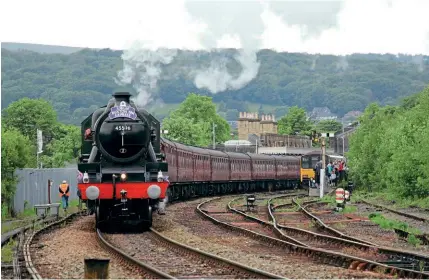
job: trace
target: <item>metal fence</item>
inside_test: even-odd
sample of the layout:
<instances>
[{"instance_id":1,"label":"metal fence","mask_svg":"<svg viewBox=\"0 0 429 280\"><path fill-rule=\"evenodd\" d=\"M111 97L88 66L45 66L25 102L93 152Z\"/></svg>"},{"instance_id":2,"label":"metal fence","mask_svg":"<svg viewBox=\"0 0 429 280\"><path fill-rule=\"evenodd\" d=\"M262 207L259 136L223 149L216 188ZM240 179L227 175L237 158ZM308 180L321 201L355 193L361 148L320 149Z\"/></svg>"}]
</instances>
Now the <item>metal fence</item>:
<instances>
[{"instance_id":1,"label":"metal fence","mask_svg":"<svg viewBox=\"0 0 429 280\"><path fill-rule=\"evenodd\" d=\"M68 200L77 199L77 168L60 168L44 169L27 168L16 170L14 174L18 176L18 184L17 184L13 207L15 212L20 212L24 211L25 203L27 208L33 208L34 205L41 204L45 204L49 203L48 188L48 180L52 180L53 182L50 189L50 195L51 203L60 202L59 191L58 192L59 185L63 180L67 181L70 187L70 196Z\"/></svg>"}]
</instances>

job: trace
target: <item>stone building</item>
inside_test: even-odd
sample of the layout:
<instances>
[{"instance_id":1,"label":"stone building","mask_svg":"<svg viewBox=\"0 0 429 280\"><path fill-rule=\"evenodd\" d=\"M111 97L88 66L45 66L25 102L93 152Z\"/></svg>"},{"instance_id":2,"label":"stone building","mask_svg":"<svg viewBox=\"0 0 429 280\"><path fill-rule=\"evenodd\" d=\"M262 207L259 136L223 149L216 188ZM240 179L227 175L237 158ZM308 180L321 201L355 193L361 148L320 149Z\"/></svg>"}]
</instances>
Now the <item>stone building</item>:
<instances>
[{"instance_id":1,"label":"stone building","mask_svg":"<svg viewBox=\"0 0 429 280\"><path fill-rule=\"evenodd\" d=\"M254 134L260 137L264 133L268 133L277 134L277 123L275 119L274 115L261 115L260 117L258 113L241 112L239 113L238 128L238 136L239 140L248 140L248 134Z\"/></svg>"},{"instance_id":2,"label":"stone building","mask_svg":"<svg viewBox=\"0 0 429 280\"><path fill-rule=\"evenodd\" d=\"M312 141L308 136L298 135L279 135L277 123L273 115L262 115L260 116L256 113L240 112L238 123L238 136L239 140L249 140L251 143L260 147L279 147L302 148L312 148Z\"/></svg>"}]
</instances>

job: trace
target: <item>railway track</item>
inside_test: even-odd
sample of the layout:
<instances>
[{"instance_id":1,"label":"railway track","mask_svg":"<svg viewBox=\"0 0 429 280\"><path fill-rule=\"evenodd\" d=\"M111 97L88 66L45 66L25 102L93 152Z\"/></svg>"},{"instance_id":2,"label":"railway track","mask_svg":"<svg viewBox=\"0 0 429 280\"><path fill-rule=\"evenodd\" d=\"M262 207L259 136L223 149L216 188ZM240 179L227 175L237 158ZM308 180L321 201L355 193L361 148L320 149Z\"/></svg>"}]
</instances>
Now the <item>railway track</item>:
<instances>
[{"instance_id":1,"label":"railway track","mask_svg":"<svg viewBox=\"0 0 429 280\"><path fill-rule=\"evenodd\" d=\"M63 225L68 223L73 219L83 214L83 212L74 212L76 213L72 213L67 216L47 225L46 225L42 228L32 233L26 240L23 246L23 253L25 262L25 266L31 278L36 279L42 279L42 278L35 267L31 256L31 250L30 250L33 239L37 236L57 226Z\"/></svg>"},{"instance_id":2,"label":"railway track","mask_svg":"<svg viewBox=\"0 0 429 280\"><path fill-rule=\"evenodd\" d=\"M47 223L52 222L58 219L57 216L51 216L53 217L39 218L32 220L28 220L28 224L24 226L14 229L8 232L2 234L1 239L1 246L3 247L5 244L19 235L23 232L25 232L30 229L40 225L43 224Z\"/></svg>"},{"instance_id":3,"label":"railway track","mask_svg":"<svg viewBox=\"0 0 429 280\"><path fill-rule=\"evenodd\" d=\"M270 207L273 199L268 200L268 206L270 213L270 218L279 229L286 231L289 237L295 237L299 245L321 248L353 255L379 263L393 266L398 268L411 270L419 272L423 272L429 275L429 256L421 255L416 253L393 249L379 246L357 238L344 234L339 231L332 228L327 225L320 219L305 208L318 202L313 201L307 202L301 206L294 197L291 201L298 206L300 211L304 212L308 217L314 221L316 226L320 229L333 235L333 236L321 234L314 232L292 227L285 226L278 223L272 210L276 207Z\"/></svg>"},{"instance_id":4,"label":"railway track","mask_svg":"<svg viewBox=\"0 0 429 280\"><path fill-rule=\"evenodd\" d=\"M116 236L112 235L103 237L103 233L97 232L99 238L101 242L116 254L120 254L124 258L141 266L145 269L150 271L160 278L166 278L170 279L177 278L183 279L198 278L233 279L253 278L260 279L283 279L283 277L249 267L244 265L191 247L168 238L164 236L159 232L151 227L150 231L138 236L134 234L128 238L133 240L132 245L123 239L123 235ZM121 248L128 243L128 249L118 249ZM131 257L130 254L135 254L139 259ZM111 243L110 239L116 240ZM120 247L115 244L121 243ZM137 250L136 245L140 248Z\"/></svg>"},{"instance_id":5,"label":"railway track","mask_svg":"<svg viewBox=\"0 0 429 280\"><path fill-rule=\"evenodd\" d=\"M305 205L301 205L293 198L294 203L298 206L300 210L304 213L311 219L324 231L330 232L334 236L322 235L312 232L294 228L296 229L291 230L284 226L278 225L279 228L286 229L289 233L294 232L299 232L306 235L323 241L330 246L334 245L338 246L343 245L356 248L365 252L372 253L373 259L381 263L391 265L399 268L403 268L418 271L423 271L429 275L429 256L423 255L417 253L394 249L381 246L344 234L337 230L332 228L326 224L319 218L305 208L313 204L314 203L308 203Z\"/></svg>"},{"instance_id":6,"label":"railway track","mask_svg":"<svg viewBox=\"0 0 429 280\"><path fill-rule=\"evenodd\" d=\"M30 232L35 230L38 227L54 222L58 220L58 216L50 216L46 217L29 220L20 220L22 221L29 222L25 225L2 234L2 240L1 244L2 248L8 244L12 241L16 241L13 245L12 252L12 262L1 263L2 271L2 277L6 279L9 277L12 277L9 279L21 279L21 277L26 277L28 276L25 269L24 260L24 256L23 252L24 246L26 240L31 234Z\"/></svg>"},{"instance_id":7,"label":"railway track","mask_svg":"<svg viewBox=\"0 0 429 280\"><path fill-rule=\"evenodd\" d=\"M150 246L143 246L145 251L144 255L137 254L133 248L132 252L128 252L109 241L112 235L104 233L99 230L94 233L99 244L108 254L111 262L124 267L140 278L161 279L190 278L226 278L231 279L235 278L278 279L283 279L283 277L260 270L249 267L244 265L188 246L177 242L166 237L154 229L150 229L150 231L140 235L140 239L153 244ZM36 279L43 279L36 267L41 265L37 260L33 260L30 250L33 239L40 234L45 233L59 226L68 224L79 215L72 214L33 233L29 239L25 242L24 249L25 262L31 278ZM144 261L134 256L137 255L146 257ZM119 239L124 239L128 236L132 235L119 235ZM201 264L205 264L205 269L201 269Z\"/></svg>"},{"instance_id":8,"label":"railway track","mask_svg":"<svg viewBox=\"0 0 429 280\"><path fill-rule=\"evenodd\" d=\"M270 222L247 214L242 211L236 209L230 205L238 198L234 198L228 205L229 210L253 221L253 225L242 226L235 223L221 221L202 208L206 204L218 198L214 198L198 205L197 210L200 214L216 224L234 231L237 231L252 237L283 248L293 254L300 254L310 256L317 261L320 261L324 263L351 269L373 271L381 274L394 275L411 278L429 278L429 274L422 272L387 265L366 259L318 248L303 245L296 242L298 240L291 238L285 234L277 226L275 222ZM268 234L261 233L262 231L256 232L255 230L256 224L260 224ZM269 212L272 210L267 207Z\"/></svg>"}]
</instances>

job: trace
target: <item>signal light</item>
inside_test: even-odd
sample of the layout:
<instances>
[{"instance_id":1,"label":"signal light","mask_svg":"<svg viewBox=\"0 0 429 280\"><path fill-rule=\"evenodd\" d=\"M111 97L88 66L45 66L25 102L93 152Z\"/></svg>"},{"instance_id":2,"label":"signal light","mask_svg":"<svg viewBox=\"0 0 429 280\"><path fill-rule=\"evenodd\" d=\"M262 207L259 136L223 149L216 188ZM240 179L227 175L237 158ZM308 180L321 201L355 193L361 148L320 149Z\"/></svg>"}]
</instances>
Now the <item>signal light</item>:
<instances>
[{"instance_id":1,"label":"signal light","mask_svg":"<svg viewBox=\"0 0 429 280\"><path fill-rule=\"evenodd\" d=\"M122 173L120 176L121 180L124 181L125 181L127 177L126 173Z\"/></svg>"}]
</instances>

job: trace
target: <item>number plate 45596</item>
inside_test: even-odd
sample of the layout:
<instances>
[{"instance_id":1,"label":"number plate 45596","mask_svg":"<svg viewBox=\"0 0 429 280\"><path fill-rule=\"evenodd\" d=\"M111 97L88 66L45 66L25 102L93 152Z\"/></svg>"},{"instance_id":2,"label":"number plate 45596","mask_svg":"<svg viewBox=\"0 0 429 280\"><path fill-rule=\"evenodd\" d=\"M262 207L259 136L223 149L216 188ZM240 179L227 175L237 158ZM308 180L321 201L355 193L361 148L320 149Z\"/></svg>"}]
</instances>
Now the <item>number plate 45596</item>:
<instances>
[{"instance_id":1,"label":"number plate 45596","mask_svg":"<svg viewBox=\"0 0 429 280\"><path fill-rule=\"evenodd\" d=\"M132 126L130 125L115 125L114 128L114 130L121 131L130 131L132 130Z\"/></svg>"}]
</instances>

